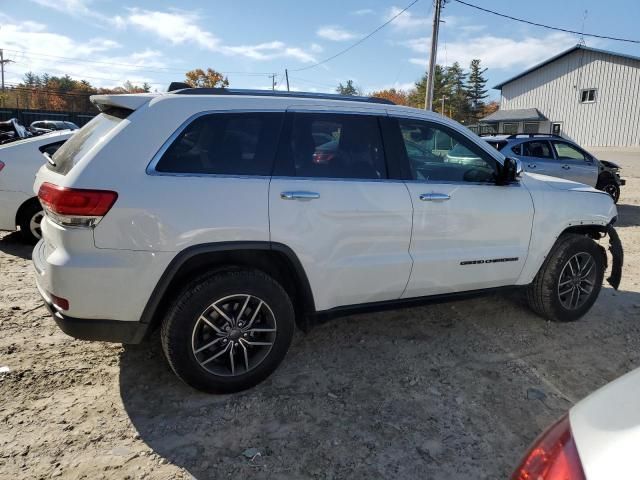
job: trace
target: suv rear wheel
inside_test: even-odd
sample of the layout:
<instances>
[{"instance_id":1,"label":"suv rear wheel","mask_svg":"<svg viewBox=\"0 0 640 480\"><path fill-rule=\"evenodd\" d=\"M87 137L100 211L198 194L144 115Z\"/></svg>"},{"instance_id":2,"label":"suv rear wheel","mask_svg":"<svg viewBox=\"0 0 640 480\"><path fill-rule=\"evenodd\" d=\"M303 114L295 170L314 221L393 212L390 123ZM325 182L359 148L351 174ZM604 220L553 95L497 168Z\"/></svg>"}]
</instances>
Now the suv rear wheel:
<instances>
[{"instance_id":1,"label":"suv rear wheel","mask_svg":"<svg viewBox=\"0 0 640 480\"><path fill-rule=\"evenodd\" d=\"M601 247L591 239L583 235L575 234L565 234L559 239L532 283L528 289L528 299L530 307L537 313L548 320L560 322L574 321L586 314L596 300L602 285L606 261L605 255Z\"/></svg>"},{"instance_id":2,"label":"suv rear wheel","mask_svg":"<svg viewBox=\"0 0 640 480\"><path fill-rule=\"evenodd\" d=\"M272 373L284 358L292 340L295 323L293 306L287 293L274 279L259 271L243 270L212 274L196 279L181 292L163 321L161 331L162 346L170 366L181 379L196 389L208 392L224 393L239 391L256 385Z\"/></svg>"}]
</instances>

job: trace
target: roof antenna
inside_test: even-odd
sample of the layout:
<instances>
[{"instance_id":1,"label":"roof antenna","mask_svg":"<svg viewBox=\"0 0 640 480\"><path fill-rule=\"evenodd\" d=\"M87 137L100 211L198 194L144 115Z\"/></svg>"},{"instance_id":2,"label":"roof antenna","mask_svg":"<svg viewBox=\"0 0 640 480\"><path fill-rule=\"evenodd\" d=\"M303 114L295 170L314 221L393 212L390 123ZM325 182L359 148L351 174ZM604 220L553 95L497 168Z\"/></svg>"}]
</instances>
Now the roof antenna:
<instances>
[{"instance_id":1,"label":"roof antenna","mask_svg":"<svg viewBox=\"0 0 640 480\"><path fill-rule=\"evenodd\" d=\"M583 17L581 34L579 40L579 45L584 46L586 47L586 43L584 35L585 23L588 15L588 11L586 8L584 11Z\"/></svg>"}]
</instances>

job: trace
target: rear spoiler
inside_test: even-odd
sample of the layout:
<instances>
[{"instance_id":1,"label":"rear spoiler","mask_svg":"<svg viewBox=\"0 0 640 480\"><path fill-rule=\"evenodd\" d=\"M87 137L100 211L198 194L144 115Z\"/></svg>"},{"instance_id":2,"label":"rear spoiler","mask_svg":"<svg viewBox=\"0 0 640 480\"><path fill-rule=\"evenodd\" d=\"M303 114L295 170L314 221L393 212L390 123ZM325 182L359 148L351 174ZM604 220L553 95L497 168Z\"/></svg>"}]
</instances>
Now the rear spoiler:
<instances>
[{"instance_id":1,"label":"rear spoiler","mask_svg":"<svg viewBox=\"0 0 640 480\"><path fill-rule=\"evenodd\" d=\"M127 94L105 95L92 95L90 98L91 101L101 112L111 108L125 109L127 110L134 111L147 103L153 98L157 96L157 94Z\"/></svg>"}]
</instances>

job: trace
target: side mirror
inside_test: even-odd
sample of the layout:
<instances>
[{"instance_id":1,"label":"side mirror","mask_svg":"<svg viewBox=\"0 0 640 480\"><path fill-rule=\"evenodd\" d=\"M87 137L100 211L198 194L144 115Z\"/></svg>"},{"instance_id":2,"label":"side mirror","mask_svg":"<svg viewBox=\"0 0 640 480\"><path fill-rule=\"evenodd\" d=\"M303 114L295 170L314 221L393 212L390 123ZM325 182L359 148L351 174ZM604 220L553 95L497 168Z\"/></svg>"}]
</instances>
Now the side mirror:
<instances>
[{"instance_id":1,"label":"side mirror","mask_svg":"<svg viewBox=\"0 0 640 480\"><path fill-rule=\"evenodd\" d=\"M506 157L503 165L499 166L499 169L496 183L499 185L507 185L516 181L521 177L523 170L522 165L519 159L514 158L510 157Z\"/></svg>"}]
</instances>

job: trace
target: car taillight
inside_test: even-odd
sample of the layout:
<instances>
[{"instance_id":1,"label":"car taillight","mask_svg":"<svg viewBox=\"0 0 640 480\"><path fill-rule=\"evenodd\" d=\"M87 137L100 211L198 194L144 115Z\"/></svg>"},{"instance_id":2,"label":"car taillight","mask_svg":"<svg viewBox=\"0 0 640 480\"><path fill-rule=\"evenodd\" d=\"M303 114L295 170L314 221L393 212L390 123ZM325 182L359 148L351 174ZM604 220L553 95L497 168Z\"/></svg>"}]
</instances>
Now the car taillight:
<instances>
[{"instance_id":1,"label":"car taillight","mask_svg":"<svg viewBox=\"0 0 640 480\"><path fill-rule=\"evenodd\" d=\"M4 162L0 161L0 171L2 171L3 167L4 169L5 164Z\"/></svg>"},{"instance_id":2,"label":"car taillight","mask_svg":"<svg viewBox=\"0 0 640 480\"><path fill-rule=\"evenodd\" d=\"M579 456L571 431L569 417L565 415L536 439L518 467L511 476L511 480L586 480Z\"/></svg>"},{"instance_id":3,"label":"car taillight","mask_svg":"<svg viewBox=\"0 0 640 480\"><path fill-rule=\"evenodd\" d=\"M46 182L40 186L38 197L48 216L58 224L66 226L95 226L100 220L112 207L118 196L116 192L103 190L78 189L62 187Z\"/></svg>"}]
</instances>

